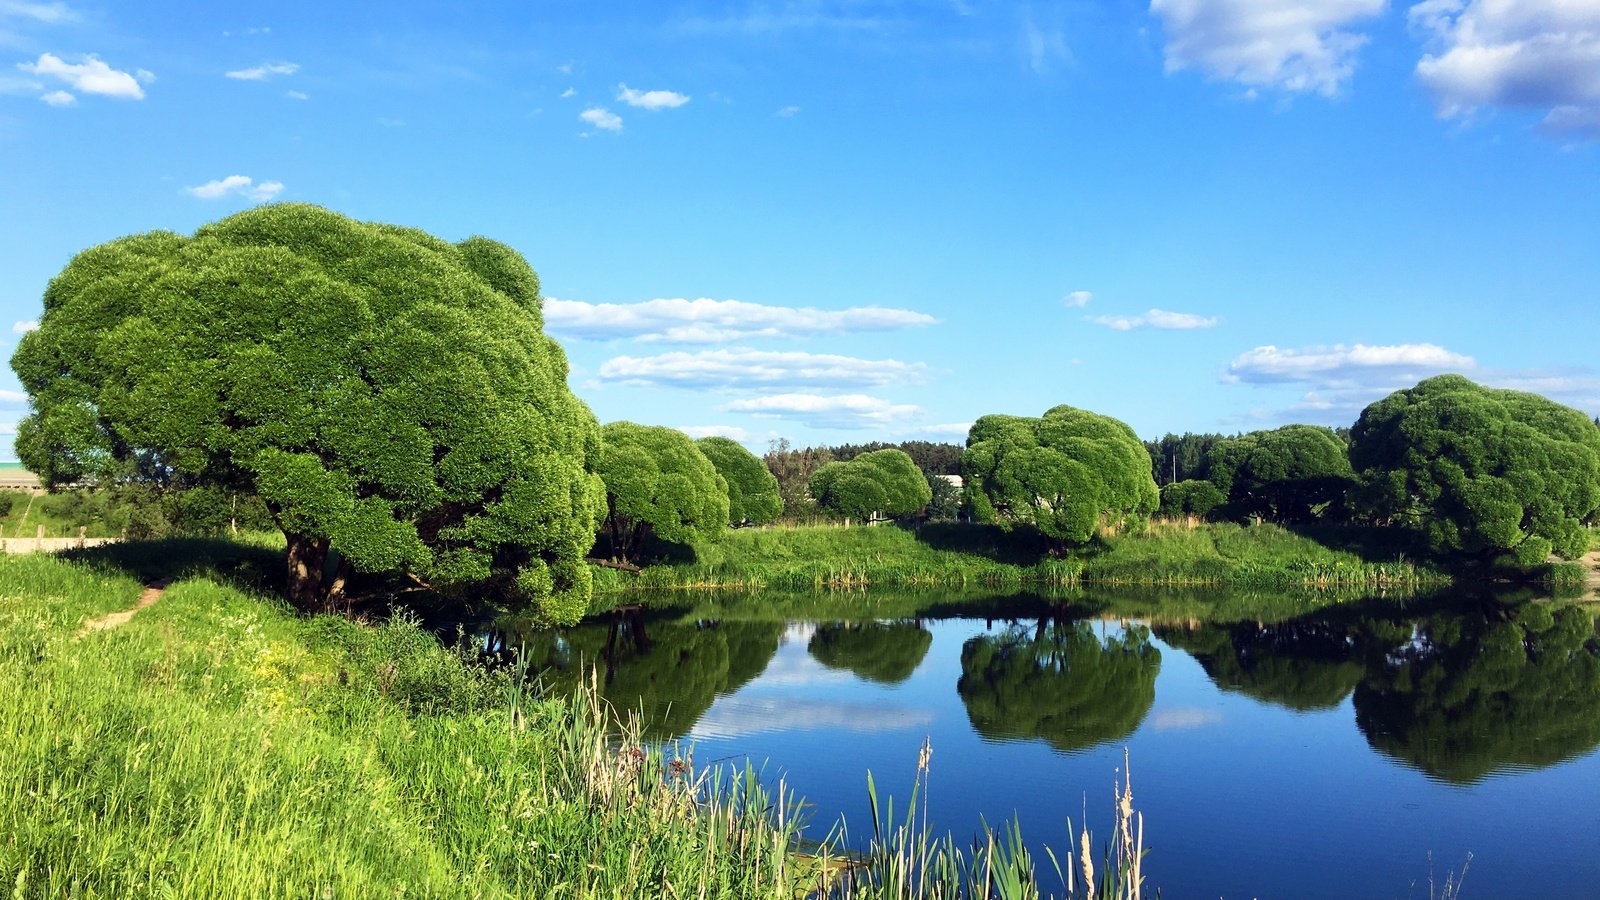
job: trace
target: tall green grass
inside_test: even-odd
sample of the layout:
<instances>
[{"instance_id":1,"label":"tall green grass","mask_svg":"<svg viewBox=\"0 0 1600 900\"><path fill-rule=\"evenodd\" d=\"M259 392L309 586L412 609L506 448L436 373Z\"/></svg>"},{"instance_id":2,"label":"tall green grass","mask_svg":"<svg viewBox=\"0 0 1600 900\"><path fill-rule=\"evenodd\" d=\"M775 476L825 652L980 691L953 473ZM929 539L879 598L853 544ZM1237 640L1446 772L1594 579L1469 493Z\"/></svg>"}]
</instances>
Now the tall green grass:
<instances>
[{"instance_id":1,"label":"tall green grass","mask_svg":"<svg viewBox=\"0 0 1600 900\"><path fill-rule=\"evenodd\" d=\"M639 740L637 727L616 732L593 687L569 698L541 697L518 667L483 668L469 646L448 650L404 615L374 627L336 618L300 619L278 601L202 574L180 581L123 627L75 637L82 620L132 605L143 585L131 575L37 555L0 562L0 825L0 883L15 897L752 897L1034 897L1038 892L1031 862L1012 831L912 893L849 874L856 865L826 843L801 850L797 800L781 785L770 789L751 770L699 769ZM916 842L880 843L868 855L873 865L917 869ZM1013 874L973 891L978 864Z\"/></svg>"},{"instance_id":2,"label":"tall green grass","mask_svg":"<svg viewBox=\"0 0 1600 900\"><path fill-rule=\"evenodd\" d=\"M1441 568L1417 562L1403 551L1344 538L1318 540L1278 526L1204 525L1194 528L1156 523L1140 534L1105 536L1056 558L1036 535L976 525L939 525L920 528L804 526L738 530L728 533L720 543L701 548L694 562L648 566L639 577L615 572L597 579L601 590L703 587L801 589L885 586L1002 587L1095 584L1120 585L1230 585L1260 587L1399 586L1448 583L1450 575Z\"/></svg>"}]
</instances>

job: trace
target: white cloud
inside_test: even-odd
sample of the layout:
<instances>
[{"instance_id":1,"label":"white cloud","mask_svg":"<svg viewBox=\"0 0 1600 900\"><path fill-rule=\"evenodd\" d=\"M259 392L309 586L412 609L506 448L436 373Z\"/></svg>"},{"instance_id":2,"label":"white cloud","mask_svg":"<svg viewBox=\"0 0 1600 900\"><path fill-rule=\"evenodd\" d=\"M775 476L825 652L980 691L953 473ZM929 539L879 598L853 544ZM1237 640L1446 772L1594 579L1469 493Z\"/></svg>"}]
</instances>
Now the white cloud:
<instances>
[{"instance_id":1,"label":"white cloud","mask_svg":"<svg viewBox=\"0 0 1600 900\"><path fill-rule=\"evenodd\" d=\"M28 395L26 392L7 389L0 389L0 404L8 405L25 404L28 400Z\"/></svg>"},{"instance_id":2,"label":"white cloud","mask_svg":"<svg viewBox=\"0 0 1600 900\"><path fill-rule=\"evenodd\" d=\"M920 413L919 407L907 404L896 404L883 399L860 394L836 395L822 395L803 393L787 393L732 401L723 410L750 413L757 416L778 418L796 421L819 428L858 429L883 427L915 416Z\"/></svg>"},{"instance_id":3,"label":"white cloud","mask_svg":"<svg viewBox=\"0 0 1600 900\"><path fill-rule=\"evenodd\" d=\"M42 95L39 99L49 105L57 107L62 107L75 105L77 101L75 95L63 90L57 90Z\"/></svg>"},{"instance_id":4,"label":"white cloud","mask_svg":"<svg viewBox=\"0 0 1600 900\"><path fill-rule=\"evenodd\" d=\"M620 117L601 107L591 107L580 113L579 118L583 121L601 129L615 132L622 131L623 123Z\"/></svg>"},{"instance_id":5,"label":"white cloud","mask_svg":"<svg viewBox=\"0 0 1600 900\"><path fill-rule=\"evenodd\" d=\"M250 176L230 175L225 178L208 182L202 185L185 188L186 192L200 199L216 199L231 195L237 195L258 201L268 201L284 190L284 184L276 181L263 181L256 184Z\"/></svg>"},{"instance_id":6,"label":"white cloud","mask_svg":"<svg viewBox=\"0 0 1600 900\"><path fill-rule=\"evenodd\" d=\"M1435 94L1441 117L1467 116L1480 107L1519 107L1546 111L1543 127L1549 132L1587 132L1600 136L1600 2L1586 0L1427 0L1412 7L1407 15L1412 25L1430 37L1434 47L1417 63L1416 74Z\"/></svg>"},{"instance_id":7,"label":"white cloud","mask_svg":"<svg viewBox=\"0 0 1600 900\"><path fill-rule=\"evenodd\" d=\"M63 24L77 21L81 18L80 14L63 3L59 2L43 3L24 0L0 0L0 16L27 18L46 24Z\"/></svg>"},{"instance_id":8,"label":"white cloud","mask_svg":"<svg viewBox=\"0 0 1600 900\"><path fill-rule=\"evenodd\" d=\"M1178 707L1156 711L1151 717L1150 725L1158 731L1185 730L1205 727L1221 723L1222 717L1220 713L1214 710L1197 707Z\"/></svg>"},{"instance_id":9,"label":"white cloud","mask_svg":"<svg viewBox=\"0 0 1600 900\"><path fill-rule=\"evenodd\" d=\"M616 99L631 106L654 111L657 110L681 107L692 99L684 94L666 90L641 91L629 88L624 84L619 84L619 92Z\"/></svg>"},{"instance_id":10,"label":"white cloud","mask_svg":"<svg viewBox=\"0 0 1600 900\"><path fill-rule=\"evenodd\" d=\"M278 63L269 63L245 69L229 71L224 76L231 79L257 81L266 80L274 76L287 76L296 73L299 69L299 65L294 63L282 62Z\"/></svg>"},{"instance_id":11,"label":"white cloud","mask_svg":"<svg viewBox=\"0 0 1600 900\"><path fill-rule=\"evenodd\" d=\"M1426 377L1445 372L1471 370L1476 364L1472 358L1430 343L1391 345L1336 345L1295 350L1268 345L1257 347L1238 356L1229 365L1224 380L1259 384L1302 382L1334 387L1346 387L1382 383L1406 382L1404 386Z\"/></svg>"},{"instance_id":12,"label":"white cloud","mask_svg":"<svg viewBox=\"0 0 1600 900\"><path fill-rule=\"evenodd\" d=\"M1092 292L1081 290L1071 292L1062 298L1063 305L1070 308L1081 308L1087 305L1093 298Z\"/></svg>"},{"instance_id":13,"label":"white cloud","mask_svg":"<svg viewBox=\"0 0 1600 900\"><path fill-rule=\"evenodd\" d=\"M1146 327L1162 330L1184 330L1203 329L1215 327L1219 321L1216 317L1209 317L1188 313L1171 312L1159 309L1150 309L1145 314L1134 316L1116 316L1106 315L1087 318L1091 322L1116 330L1124 331Z\"/></svg>"},{"instance_id":14,"label":"white cloud","mask_svg":"<svg viewBox=\"0 0 1600 900\"><path fill-rule=\"evenodd\" d=\"M598 374L602 382L658 387L705 388L843 387L867 385L876 386L922 381L925 367L919 363L908 363L892 359L870 360L840 355L766 351L734 348L693 352L676 352L646 357L619 356L601 363Z\"/></svg>"},{"instance_id":15,"label":"white cloud","mask_svg":"<svg viewBox=\"0 0 1600 900\"><path fill-rule=\"evenodd\" d=\"M573 88L569 87L560 94L560 98L564 99L573 97L578 92Z\"/></svg>"},{"instance_id":16,"label":"white cloud","mask_svg":"<svg viewBox=\"0 0 1600 900\"><path fill-rule=\"evenodd\" d=\"M290 90L285 93L286 98L302 101L308 100L310 96L302 91Z\"/></svg>"},{"instance_id":17,"label":"white cloud","mask_svg":"<svg viewBox=\"0 0 1600 900\"><path fill-rule=\"evenodd\" d=\"M678 429L693 438L699 438L715 436L728 438L742 443L751 440L752 436L746 429L739 426L727 425L698 425L696 426L683 426Z\"/></svg>"},{"instance_id":18,"label":"white cloud","mask_svg":"<svg viewBox=\"0 0 1600 900\"><path fill-rule=\"evenodd\" d=\"M138 70L138 77L127 72L113 69L94 55L87 55L82 63L69 63L49 53L43 53L35 63L20 63L17 67L24 71L61 80L80 93L95 94L121 99L144 99L144 92L139 83L154 80L154 75L145 70Z\"/></svg>"},{"instance_id":19,"label":"white cloud","mask_svg":"<svg viewBox=\"0 0 1600 900\"><path fill-rule=\"evenodd\" d=\"M852 702L781 697L763 697L749 698L735 696L719 699L692 727L687 736L691 740L725 739L784 730L808 729L867 734L891 731L910 731L926 727L934 717L927 709L893 705L877 702ZM762 684L773 684L772 680L763 675Z\"/></svg>"},{"instance_id":20,"label":"white cloud","mask_svg":"<svg viewBox=\"0 0 1600 900\"><path fill-rule=\"evenodd\" d=\"M801 107L794 105L790 105L781 108L773 114L777 117L788 118L792 117L801 111Z\"/></svg>"},{"instance_id":21,"label":"white cloud","mask_svg":"<svg viewBox=\"0 0 1600 900\"><path fill-rule=\"evenodd\" d=\"M899 433L918 437L933 438L955 438L963 442L971 431L972 422L960 422L913 426L900 429Z\"/></svg>"},{"instance_id":22,"label":"white cloud","mask_svg":"<svg viewBox=\"0 0 1600 900\"><path fill-rule=\"evenodd\" d=\"M1022 35L1022 48L1030 69L1037 75L1047 75L1058 63L1069 59L1069 54L1063 33L1058 29L1040 26L1029 11L1024 21Z\"/></svg>"},{"instance_id":23,"label":"white cloud","mask_svg":"<svg viewBox=\"0 0 1600 900\"><path fill-rule=\"evenodd\" d=\"M38 329L40 323L36 320L25 320L15 322L12 327L13 332L17 334L23 334Z\"/></svg>"},{"instance_id":24,"label":"white cloud","mask_svg":"<svg viewBox=\"0 0 1600 900\"><path fill-rule=\"evenodd\" d=\"M598 340L633 338L648 342L716 343L757 338L780 338L861 331L879 331L930 325L938 321L931 316L910 310L870 306L834 310L772 306L733 300L671 298L631 304L592 303L546 298L545 313L547 327L569 337Z\"/></svg>"},{"instance_id":25,"label":"white cloud","mask_svg":"<svg viewBox=\"0 0 1600 900\"><path fill-rule=\"evenodd\" d=\"M1367 42L1366 36L1346 30L1347 26L1385 12L1386 0L1151 0L1150 11L1161 19L1166 36L1165 61L1167 72L1196 67L1211 78L1236 81L1252 88L1276 88L1291 92L1314 92L1329 96L1336 94L1354 72L1356 51Z\"/></svg>"}]
</instances>

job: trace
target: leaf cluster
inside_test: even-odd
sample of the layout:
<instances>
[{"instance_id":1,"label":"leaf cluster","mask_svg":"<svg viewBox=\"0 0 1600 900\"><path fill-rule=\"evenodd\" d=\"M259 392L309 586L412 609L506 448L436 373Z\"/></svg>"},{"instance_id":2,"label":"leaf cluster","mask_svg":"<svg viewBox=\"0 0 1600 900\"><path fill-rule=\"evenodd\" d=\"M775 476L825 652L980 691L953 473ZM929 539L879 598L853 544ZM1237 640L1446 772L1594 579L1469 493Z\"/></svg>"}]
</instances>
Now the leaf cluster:
<instances>
[{"instance_id":1,"label":"leaf cluster","mask_svg":"<svg viewBox=\"0 0 1600 900\"><path fill-rule=\"evenodd\" d=\"M863 453L847 462L830 462L811 475L809 486L811 496L822 508L840 516L865 520L877 514L895 518L915 513L930 501L932 492L927 479L904 451L891 448Z\"/></svg>"},{"instance_id":2,"label":"leaf cluster","mask_svg":"<svg viewBox=\"0 0 1600 900\"><path fill-rule=\"evenodd\" d=\"M732 526L767 524L777 518L783 511L784 507L777 478L758 457L734 440L719 436L710 436L698 439L696 444L726 482L728 503L728 524Z\"/></svg>"}]
</instances>

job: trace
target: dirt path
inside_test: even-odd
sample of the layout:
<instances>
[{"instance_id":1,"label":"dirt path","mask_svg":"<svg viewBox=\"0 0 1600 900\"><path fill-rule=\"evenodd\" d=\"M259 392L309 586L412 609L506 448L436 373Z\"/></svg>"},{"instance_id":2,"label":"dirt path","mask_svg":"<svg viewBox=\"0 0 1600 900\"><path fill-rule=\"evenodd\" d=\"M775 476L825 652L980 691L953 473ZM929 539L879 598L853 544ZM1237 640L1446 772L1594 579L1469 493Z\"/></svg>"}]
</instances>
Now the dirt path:
<instances>
[{"instance_id":1,"label":"dirt path","mask_svg":"<svg viewBox=\"0 0 1600 900\"><path fill-rule=\"evenodd\" d=\"M119 627L131 620L135 613L154 604L171 583L171 579L161 579L148 585L141 594L134 606L126 610L112 613L86 621L76 636L80 638L89 633Z\"/></svg>"},{"instance_id":2,"label":"dirt path","mask_svg":"<svg viewBox=\"0 0 1600 900\"><path fill-rule=\"evenodd\" d=\"M1600 551L1591 551L1583 556L1580 560L1586 571L1586 583L1591 593L1600 593Z\"/></svg>"}]
</instances>

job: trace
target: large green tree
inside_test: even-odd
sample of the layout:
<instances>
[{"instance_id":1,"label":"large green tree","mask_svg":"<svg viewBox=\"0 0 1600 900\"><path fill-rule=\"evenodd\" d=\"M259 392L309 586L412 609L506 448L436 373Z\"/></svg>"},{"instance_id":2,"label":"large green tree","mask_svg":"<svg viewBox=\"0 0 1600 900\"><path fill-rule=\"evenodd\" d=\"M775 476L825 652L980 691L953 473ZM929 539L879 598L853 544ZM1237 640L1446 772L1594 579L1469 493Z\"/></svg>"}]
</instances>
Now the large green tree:
<instances>
[{"instance_id":1,"label":"large green tree","mask_svg":"<svg viewBox=\"0 0 1600 900\"><path fill-rule=\"evenodd\" d=\"M733 526L765 524L774 520L784 511L777 478L771 473L763 462L741 444L726 437L710 436L699 439L696 443L726 482L729 508L728 523Z\"/></svg>"},{"instance_id":2,"label":"large green tree","mask_svg":"<svg viewBox=\"0 0 1600 900\"><path fill-rule=\"evenodd\" d=\"M1331 504L1342 504L1344 494L1352 485L1352 471L1345 442L1327 427L1293 424L1270 430L1253 432L1214 443L1206 456L1205 477L1226 496L1230 513L1239 516L1258 516L1272 522L1308 522Z\"/></svg>"},{"instance_id":3,"label":"large green tree","mask_svg":"<svg viewBox=\"0 0 1600 900\"><path fill-rule=\"evenodd\" d=\"M1524 567L1541 562L1553 551L1569 559L1582 555L1588 543L1584 523L1600 510L1600 431L1585 414L1531 393L1487 388L1458 375L1442 375L1368 405L1352 430L1351 460L1359 475L1358 504L1373 518L1419 527L1435 552L1462 554L1487 559L1505 557Z\"/></svg>"},{"instance_id":4,"label":"large green tree","mask_svg":"<svg viewBox=\"0 0 1600 900\"><path fill-rule=\"evenodd\" d=\"M639 560L648 540L653 536L667 542L688 546L719 539L730 520L727 482L693 440L676 429L620 421L606 424L602 429L601 449L597 469L604 483L606 510L601 537L608 542L613 555L624 560Z\"/></svg>"},{"instance_id":5,"label":"large green tree","mask_svg":"<svg viewBox=\"0 0 1600 900\"><path fill-rule=\"evenodd\" d=\"M173 478L259 495L287 539L288 595L304 609L337 602L350 572L408 571L442 590L486 589L536 605L550 620L576 619L586 608L591 586L584 560L603 497L592 467L599 443L597 422L566 385L568 366L561 348L543 333L538 278L519 254L500 243L474 237L453 245L416 230L352 220L313 205L285 204L256 208L201 228L192 236L150 231L82 251L48 284L39 328L23 338L12 360L33 409L18 427L17 452L47 485Z\"/></svg>"},{"instance_id":6,"label":"large green tree","mask_svg":"<svg viewBox=\"0 0 1600 900\"><path fill-rule=\"evenodd\" d=\"M891 518L913 514L928 503L932 496L928 480L904 451L891 448L863 453L846 462L831 462L819 469L810 479L810 494L819 506L835 515L865 520L877 513Z\"/></svg>"},{"instance_id":7,"label":"large green tree","mask_svg":"<svg viewBox=\"0 0 1600 900\"><path fill-rule=\"evenodd\" d=\"M1159 504L1147 450L1129 426L1117 420L1068 406L1058 406L1035 418L1002 415L984 415L973 424L962 463L968 504L976 521L997 523L1005 527L1021 524L1033 526L1056 542L1085 543L1100 526L1142 525Z\"/></svg>"},{"instance_id":8,"label":"large green tree","mask_svg":"<svg viewBox=\"0 0 1600 900\"><path fill-rule=\"evenodd\" d=\"M925 657L932 641L932 634L917 622L845 622L819 625L808 643L808 652L825 667L846 670L865 680L883 684L895 684L907 680Z\"/></svg>"}]
</instances>

